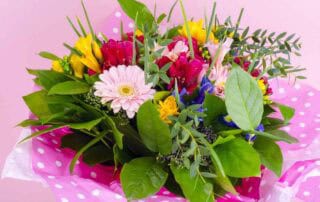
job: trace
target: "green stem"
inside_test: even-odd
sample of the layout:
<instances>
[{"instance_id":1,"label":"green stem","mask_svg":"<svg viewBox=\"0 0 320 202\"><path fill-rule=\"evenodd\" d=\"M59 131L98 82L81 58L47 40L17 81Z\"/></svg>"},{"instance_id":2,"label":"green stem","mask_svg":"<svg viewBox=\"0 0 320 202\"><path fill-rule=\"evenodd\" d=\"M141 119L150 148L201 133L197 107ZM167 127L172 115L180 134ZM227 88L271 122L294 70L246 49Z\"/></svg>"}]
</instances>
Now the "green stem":
<instances>
[{"instance_id":1,"label":"green stem","mask_svg":"<svg viewBox=\"0 0 320 202\"><path fill-rule=\"evenodd\" d=\"M183 0L179 0L182 13L184 20L184 21L186 28L188 39L188 40L190 51L191 58L194 59L195 57L194 50L193 46L191 33L190 28L188 24L188 22L185 9L183 4L182 1Z\"/></svg>"}]
</instances>

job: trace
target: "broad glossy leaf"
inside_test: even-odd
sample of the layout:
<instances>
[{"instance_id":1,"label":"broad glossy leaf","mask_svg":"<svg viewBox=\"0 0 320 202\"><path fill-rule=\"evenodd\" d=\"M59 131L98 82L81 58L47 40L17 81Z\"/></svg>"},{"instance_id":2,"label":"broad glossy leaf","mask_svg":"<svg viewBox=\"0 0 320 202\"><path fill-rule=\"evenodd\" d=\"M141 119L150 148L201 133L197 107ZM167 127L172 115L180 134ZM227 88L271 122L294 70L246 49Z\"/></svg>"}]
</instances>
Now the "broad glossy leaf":
<instances>
[{"instance_id":1,"label":"broad glossy leaf","mask_svg":"<svg viewBox=\"0 0 320 202\"><path fill-rule=\"evenodd\" d=\"M220 145L216 146L215 149L220 159L224 169L227 175L233 177L237 177L242 178L246 177L259 176L260 174L260 164L261 166L259 154L254 150L250 144L239 138L235 138L237 139L232 140Z\"/></svg>"},{"instance_id":2,"label":"broad glossy leaf","mask_svg":"<svg viewBox=\"0 0 320 202\"><path fill-rule=\"evenodd\" d=\"M68 82L59 83L53 86L49 91L48 95L55 95L53 94L60 95L70 95L83 94L89 92L90 88L91 87L87 84L83 82L73 81L66 81Z\"/></svg>"},{"instance_id":3,"label":"broad glossy leaf","mask_svg":"<svg viewBox=\"0 0 320 202\"><path fill-rule=\"evenodd\" d=\"M29 108L31 112L39 118L46 118L50 116L51 114L51 112L48 105L47 98L47 92L44 90L40 90L42 91L38 91L23 97L23 98L25 102Z\"/></svg>"},{"instance_id":4,"label":"broad glossy leaf","mask_svg":"<svg viewBox=\"0 0 320 202\"><path fill-rule=\"evenodd\" d=\"M171 153L172 141L168 125L161 120L159 113L156 107L151 101L146 101L140 108L137 115L137 124L140 136L147 148L154 152L159 152L164 155Z\"/></svg>"},{"instance_id":5,"label":"broad glossy leaf","mask_svg":"<svg viewBox=\"0 0 320 202\"><path fill-rule=\"evenodd\" d=\"M207 115L204 119L204 121L205 125L210 126L208 125L213 125L215 119L219 118L217 117L226 113L226 107L224 101L220 98L216 96L208 94L206 94L204 102L204 106L205 114Z\"/></svg>"},{"instance_id":6,"label":"broad glossy leaf","mask_svg":"<svg viewBox=\"0 0 320 202\"><path fill-rule=\"evenodd\" d=\"M175 179L180 186L186 198L191 202L210 202L214 201L213 185L210 183L202 181L202 180L199 175L194 176L196 177L192 177L190 176L190 172L188 169L184 168L179 168L175 165L171 165L171 171L172 171L175 178Z\"/></svg>"},{"instance_id":7,"label":"broad glossy leaf","mask_svg":"<svg viewBox=\"0 0 320 202\"><path fill-rule=\"evenodd\" d=\"M156 162L155 158L149 157L138 158L134 159L128 163L123 166L120 177L122 187L125 194L128 200L145 198L158 192L165 183L168 176L168 173L163 170L162 165Z\"/></svg>"},{"instance_id":8,"label":"broad glossy leaf","mask_svg":"<svg viewBox=\"0 0 320 202\"><path fill-rule=\"evenodd\" d=\"M240 128L244 130L251 131L255 129L260 123L262 118L263 112L263 98L262 93L258 85L256 80L252 78L249 74L245 72L241 69L237 67L234 67L231 72L226 83L225 96L225 100L228 113L232 119Z\"/></svg>"},{"instance_id":9,"label":"broad glossy leaf","mask_svg":"<svg viewBox=\"0 0 320 202\"><path fill-rule=\"evenodd\" d=\"M280 147L273 141L267 138L260 137L256 139L254 143L254 147L259 154L260 155L261 163L269 169L272 170L279 178L281 175L283 159L282 153Z\"/></svg>"},{"instance_id":10,"label":"broad glossy leaf","mask_svg":"<svg viewBox=\"0 0 320 202\"><path fill-rule=\"evenodd\" d=\"M28 69L28 71L30 74L35 75L38 79L38 84L40 84L44 89L49 90L50 90L52 86L56 85L56 84L71 80L70 78L65 75L61 73L56 72L51 70L34 70Z\"/></svg>"},{"instance_id":11,"label":"broad glossy leaf","mask_svg":"<svg viewBox=\"0 0 320 202\"><path fill-rule=\"evenodd\" d=\"M270 130L272 131L261 132L255 131L256 134L264 137L272 139L278 141L282 141L286 142L290 144L299 142L298 139L295 138L291 136L286 132L281 130Z\"/></svg>"},{"instance_id":12,"label":"broad glossy leaf","mask_svg":"<svg viewBox=\"0 0 320 202\"><path fill-rule=\"evenodd\" d=\"M292 118L293 118L295 113L295 109L291 107L285 105L277 104L278 107L281 113L284 120L285 125L286 124L289 123Z\"/></svg>"}]
</instances>

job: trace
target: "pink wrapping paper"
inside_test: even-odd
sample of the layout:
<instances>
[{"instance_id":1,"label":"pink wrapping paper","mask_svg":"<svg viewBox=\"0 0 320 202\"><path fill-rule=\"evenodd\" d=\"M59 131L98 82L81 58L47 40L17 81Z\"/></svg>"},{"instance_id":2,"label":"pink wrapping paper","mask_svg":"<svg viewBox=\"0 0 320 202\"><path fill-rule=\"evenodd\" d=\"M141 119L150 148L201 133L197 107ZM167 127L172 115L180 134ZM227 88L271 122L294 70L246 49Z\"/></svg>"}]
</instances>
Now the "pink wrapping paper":
<instances>
[{"instance_id":1,"label":"pink wrapping paper","mask_svg":"<svg viewBox=\"0 0 320 202\"><path fill-rule=\"evenodd\" d=\"M301 141L297 144L290 145L281 143L284 156L284 164L283 175L279 178L269 171L265 169L261 178L252 178L244 179L241 187L236 187L240 194L239 196L234 196L227 194L223 197L218 199L219 202L257 201L268 202L280 202L297 201L314 202L319 201L318 196L320 189L320 106L318 103L320 99L320 91L306 85L297 84L294 86L290 85L286 82L281 81L272 83L275 94L272 98L276 101L296 108L296 115L290 126L283 128ZM60 129L33 139L31 147L23 151L26 152L31 152L31 158L32 174L24 172L19 173L18 178L24 178L23 174L27 176L25 179L41 181L48 185L55 194L57 201L66 202L76 202L80 201L93 202L106 202L127 201L122 191L117 174L114 174L114 168L100 165L92 167L85 164L80 160L76 165L74 175L69 175L69 165L75 153L68 149L60 149L60 140L62 136L68 133L68 129ZM123 21L125 29L132 31L133 25L123 13L117 11L106 23L107 36L110 38L119 38L119 30L120 21ZM185 200L170 193L169 191L162 189L158 194L143 200L138 200L138 202L162 202L185 201ZM15 173L10 171L11 166L6 166L3 176L15 177ZM17 159L13 159L9 157L7 163L11 165L17 163ZM20 149L18 153L24 153Z\"/></svg>"}]
</instances>

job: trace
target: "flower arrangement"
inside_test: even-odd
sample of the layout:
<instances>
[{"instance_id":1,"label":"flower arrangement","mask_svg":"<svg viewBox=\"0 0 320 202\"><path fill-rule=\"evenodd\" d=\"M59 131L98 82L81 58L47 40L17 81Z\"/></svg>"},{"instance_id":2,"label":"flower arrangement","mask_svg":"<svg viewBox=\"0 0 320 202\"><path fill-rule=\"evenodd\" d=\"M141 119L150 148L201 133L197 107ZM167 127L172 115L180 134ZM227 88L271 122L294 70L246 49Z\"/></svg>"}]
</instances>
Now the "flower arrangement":
<instances>
[{"instance_id":1,"label":"flower arrangement","mask_svg":"<svg viewBox=\"0 0 320 202\"><path fill-rule=\"evenodd\" d=\"M240 184L242 179L249 177L260 177L262 169L268 169L281 176L283 156L277 142L294 143L298 141L281 128L289 124L294 115L295 109L273 101L270 97L273 93L268 81L280 77L295 76L295 79L305 79L292 74L304 70L292 65L290 59L293 54L299 56L300 45L299 38L285 33L276 34L260 29L250 33L250 29L239 27L243 9L234 24L229 17L222 23L216 14L216 4L214 3L210 18L198 21L188 20L181 0L175 2L168 14L155 15L143 4L135 0L118 0L123 10L135 23L134 33L125 33L121 30L121 40L108 39L103 33L96 34L83 4L89 32L84 27L81 21L77 21L79 29L68 17L69 22L78 37L74 45L64 44L71 52L62 58L48 52L41 52L40 56L53 61L51 70L27 70L35 77L34 82L42 89L23 97L25 102L34 116L20 123L20 126L38 128L34 133L22 140L22 142L39 136L48 132L63 128L69 131L61 140L61 147L73 149L76 153L70 165L71 174L79 159L90 165L102 164L114 166L115 172L120 172L120 179L123 190L128 200L141 199L155 194L163 187L193 202L213 201L226 193L237 194L236 186ZM165 21L170 22L172 11L179 2L185 23L172 27L167 27L165 33L160 33L159 28ZM275 118L275 112L280 112L282 118Z\"/></svg>"}]
</instances>

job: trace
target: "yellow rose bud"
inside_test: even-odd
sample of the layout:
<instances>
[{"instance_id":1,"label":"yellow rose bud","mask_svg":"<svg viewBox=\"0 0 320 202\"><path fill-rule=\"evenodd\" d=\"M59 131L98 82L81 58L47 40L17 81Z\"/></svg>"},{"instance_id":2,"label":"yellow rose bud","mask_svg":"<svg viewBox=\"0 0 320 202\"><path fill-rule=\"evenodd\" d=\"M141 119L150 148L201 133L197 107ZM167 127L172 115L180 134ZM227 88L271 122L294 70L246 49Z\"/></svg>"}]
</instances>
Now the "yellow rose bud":
<instances>
[{"instance_id":1,"label":"yellow rose bud","mask_svg":"<svg viewBox=\"0 0 320 202\"><path fill-rule=\"evenodd\" d=\"M74 72L74 75L79 78L83 78L84 70L85 66L83 65L79 56L72 54L74 55L71 55L70 59L70 63L72 68Z\"/></svg>"},{"instance_id":2,"label":"yellow rose bud","mask_svg":"<svg viewBox=\"0 0 320 202\"><path fill-rule=\"evenodd\" d=\"M52 70L54 70L54 71L63 73L64 71L62 66L61 65L59 60L55 60L57 61L53 61L52 64Z\"/></svg>"}]
</instances>

